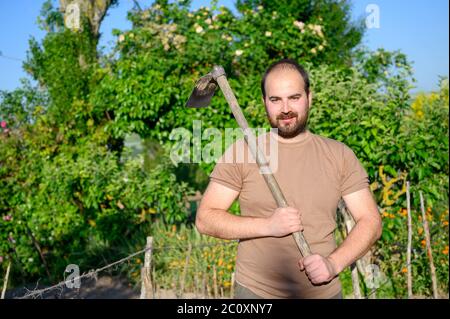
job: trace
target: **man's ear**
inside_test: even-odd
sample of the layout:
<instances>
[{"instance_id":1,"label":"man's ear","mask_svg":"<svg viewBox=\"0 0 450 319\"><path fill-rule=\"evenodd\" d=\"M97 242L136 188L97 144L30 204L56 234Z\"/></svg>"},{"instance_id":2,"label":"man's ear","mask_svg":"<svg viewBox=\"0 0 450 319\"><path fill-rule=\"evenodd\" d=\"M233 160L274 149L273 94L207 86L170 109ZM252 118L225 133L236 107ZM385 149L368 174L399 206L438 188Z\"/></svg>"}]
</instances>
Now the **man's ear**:
<instances>
[{"instance_id":1,"label":"man's ear","mask_svg":"<svg viewBox=\"0 0 450 319\"><path fill-rule=\"evenodd\" d=\"M311 90L308 95L308 103L309 101L308 106L308 108L311 108L313 99L313 93Z\"/></svg>"}]
</instances>

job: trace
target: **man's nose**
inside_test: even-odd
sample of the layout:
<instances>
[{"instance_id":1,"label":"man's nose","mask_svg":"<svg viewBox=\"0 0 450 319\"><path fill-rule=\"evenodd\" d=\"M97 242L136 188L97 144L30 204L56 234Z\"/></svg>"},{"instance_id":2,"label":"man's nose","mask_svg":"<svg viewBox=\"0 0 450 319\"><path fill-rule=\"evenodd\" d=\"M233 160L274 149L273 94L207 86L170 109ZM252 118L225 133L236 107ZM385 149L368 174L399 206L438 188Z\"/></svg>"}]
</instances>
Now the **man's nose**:
<instances>
[{"instance_id":1,"label":"man's nose","mask_svg":"<svg viewBox=\"0 0 450 319\"><path fill-rule=\"evenodd\" d=\"M288 100L286 99L287 100L282 100L281 112L284 113L288 113L290 110L289 103L288 105Z\"/></svg>"}]
</instances>

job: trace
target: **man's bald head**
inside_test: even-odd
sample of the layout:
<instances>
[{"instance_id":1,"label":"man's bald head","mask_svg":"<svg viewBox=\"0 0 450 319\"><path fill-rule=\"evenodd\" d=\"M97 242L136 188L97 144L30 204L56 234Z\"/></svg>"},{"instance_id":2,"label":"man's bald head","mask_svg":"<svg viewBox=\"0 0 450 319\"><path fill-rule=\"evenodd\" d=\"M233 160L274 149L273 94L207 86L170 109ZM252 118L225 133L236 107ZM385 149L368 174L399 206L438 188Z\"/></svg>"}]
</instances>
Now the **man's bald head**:
<instances>
[{"instance_id":1,"label":"man's bald head","mask_svg":"<svg viewBox=\"0 0 450 319\"><path fill-rule=\"evenodd\" d=\"M266 96L266 90L265 86L266 80L268 76L272 71L283 70L293 70L299 72L299 73L303 79L305 85L304 89L307 95L309 95L309 88L310 84L309 80L309 76L305 69L295 61L291 59L283 59L276 62L269 66L269 67L264 74L261 83L261 89L264 100Z\"/></svg>"}]
</instances>

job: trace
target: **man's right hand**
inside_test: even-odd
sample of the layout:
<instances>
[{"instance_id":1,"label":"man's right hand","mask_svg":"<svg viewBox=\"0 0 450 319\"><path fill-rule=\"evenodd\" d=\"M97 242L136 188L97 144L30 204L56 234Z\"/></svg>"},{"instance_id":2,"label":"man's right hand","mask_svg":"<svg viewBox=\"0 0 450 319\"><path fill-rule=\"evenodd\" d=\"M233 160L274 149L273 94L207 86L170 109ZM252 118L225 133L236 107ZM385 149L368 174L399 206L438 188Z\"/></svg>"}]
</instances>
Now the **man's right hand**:
<instances>
[{"instance_id":1,"label":"man's right hand","mask_svg":"<svg viewBox=\"0 0 450 319\"><path fill-rule=\"evenodd\" d=\"M271 216L267 218L267 226L268 236L277 237L282 237L298 231L303 231L303 227L301 221L301 214L299 210L295 208L289 207L284 208L277 208Z\"/></svg>"}]
</instances>

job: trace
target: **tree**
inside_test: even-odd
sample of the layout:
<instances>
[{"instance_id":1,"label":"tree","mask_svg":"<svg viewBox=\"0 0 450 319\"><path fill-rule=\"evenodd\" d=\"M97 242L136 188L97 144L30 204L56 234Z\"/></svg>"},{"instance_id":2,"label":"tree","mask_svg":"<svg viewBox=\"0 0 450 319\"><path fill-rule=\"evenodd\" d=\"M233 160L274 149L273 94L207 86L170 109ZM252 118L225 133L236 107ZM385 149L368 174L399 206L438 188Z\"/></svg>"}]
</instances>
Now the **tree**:
<instances>
[{"instance_id":1,"label":"tree","mask_svg":"<svg viewBox=\"0 0 450 319\"><path fill-rule=\"evenodd\" d=\"M116 1L107 0L101 1L61 1L60 11L54 9L50 0L44 3L39 21L42 28L49 32L40 44L34 39L30 39L30 47L27 60L24 64L25 70L47 90L52 103L48 110L48 114L57 124L68 123L82 114L81 121L87 121L86 116L90 111L86 98L89 94L96 81L94 72L97 68L98 58L97 46L99 35L98 31L101 22L107 11ZM75 5L79 7L79 16L80 29L74 30L66 27L64 23L64 11L70 5ZM92 115L102 118L104 114Z\"/></svg>"},{"instance_id":2,"label":"tree","mask_svg":"<svg viewBox=\"0 0 450 319\"><path fill-rule=\"evenodd\" d=\"M352 50L361 42L364 32L364 27L362 19L356 22L351 22L351 7L349 1L329 0L296 0L287 2L280 0L237 0L237 6L238 10L243 13L249 10L257 10L262 7L264 11L271 12L277 12L277 16L283 20L287 17L292 18L307 25L320 25L325 37L328 48L333 48L324 51L324 55L322 59L314 59L313 63L317 65L325 62L334 65L352 65L351 54ZM291 40L295 41L294 36Z\"/></svg>"}]
</instances>

